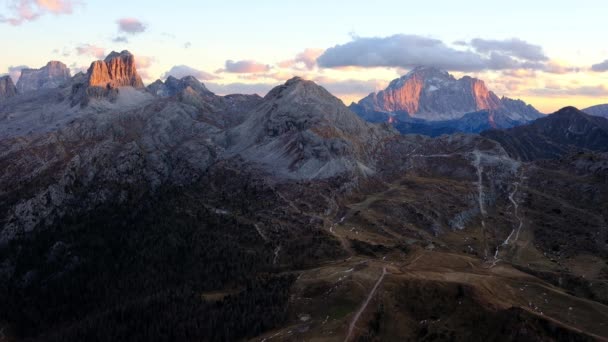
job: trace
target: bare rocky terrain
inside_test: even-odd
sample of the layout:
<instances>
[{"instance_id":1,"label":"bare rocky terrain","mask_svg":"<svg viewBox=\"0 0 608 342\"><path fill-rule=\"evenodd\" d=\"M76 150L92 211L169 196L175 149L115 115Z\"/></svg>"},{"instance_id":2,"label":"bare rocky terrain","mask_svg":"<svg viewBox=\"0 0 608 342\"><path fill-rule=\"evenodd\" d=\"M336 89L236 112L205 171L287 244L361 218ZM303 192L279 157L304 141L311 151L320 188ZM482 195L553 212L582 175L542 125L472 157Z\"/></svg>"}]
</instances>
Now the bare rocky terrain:
<instances>
[{"instance_id":1,"label":"bare rocky terrain","mask_svg":"<svg viewBox=\"0 0 608 342\"><path fill-rule=\"evenodd\" d=\"M87 74L76 75L63 85L0 98L0 281L0 328L9 340L46 341L186 340L325 341L424 341L608 340L608 157L601 143L603 123L571 108L510 131L490 131L481 135L456 133L437 137L399 134L391 125L365 122L321 86L296 77L261 97L254 95L216 96L194 77L158 81L144 88L134 67L134 56L125 51L93 63ZM528 142L541 139L546 149L530 149Z\"/></svg>"}]
</instances>

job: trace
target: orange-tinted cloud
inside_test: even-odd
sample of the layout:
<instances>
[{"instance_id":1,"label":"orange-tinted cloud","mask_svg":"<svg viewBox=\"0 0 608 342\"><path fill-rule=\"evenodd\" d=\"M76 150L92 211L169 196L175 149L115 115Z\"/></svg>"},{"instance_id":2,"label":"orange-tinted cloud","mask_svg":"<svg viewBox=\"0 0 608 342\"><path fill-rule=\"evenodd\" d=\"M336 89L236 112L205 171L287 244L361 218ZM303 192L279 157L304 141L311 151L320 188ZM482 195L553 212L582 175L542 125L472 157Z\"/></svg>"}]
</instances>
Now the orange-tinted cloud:
<instances>
[{"instance_id":1,"label":"orange-tinted cloud","mask_svg":"<svg viewBox=\"0 0 608 342\"><path fill-rule=\"evenodd\" d=\"M50 13L56 15L71 14L75 5L78 2L71 0L12 0L8 2L8 9L11 15L7 17L0 15L0 22L8 23L8 24L16 26L28 21L33 21L45 14Z\"/></svg>"},{"instance_id":2,"label":"orange-tinted cloud","mask_svg":"<svg viewBox=\"0 0 608 342\"><path fill-rule=\"evenodd\" d=\"M76 51L78 55L89 56L94 57L98 59L103 59L105 56L105 49L101 47L89 44L82 44L76 47Z\"/></svg>"},{"instance_id":3,"label":"orange-tinted cloud","mask_svg":"<svg viewBox=\"0 0 608 342\"><path fill-rule=\"evenodd\" d=\"M270 66L251 60L242 60L238 61L228 60L225 63L225 68L219 70L216 72L239 73L247 74L252 73L261 73L266 72L270 70Z\"/></svg>"},{"instance_id":4,"label":"orange-tinted cloud","mask_svg":"<svg viewBox=\"0 0 608 342\"><path fill-rule=\"evenodd\" d=\"M582 69L577 67L565 65L557 61L552 60L548 62L543 70L544 72L556 74L561 74L576 73L580 71Z\"/></svg>"},{"instance_id":5,"label":"orange-tinted cloud","mask_svg":"<svg viewBox=\"0 0 608 342\"><path fill-rule=\"evenodd\" d=\"M283 61L278 63L278 66L284 68L290 68L294 67L298 68L299 64L303 65L307 69L312 70L317 64L317 58L322 55L325 50L312 48L308 48L303 51L297 54L295 58L290 60Z\"/></svg>"},{"instance_id":6,"label":"orange-tinted cloud","mask_svg":"<svg viewBox=\"0 0 608 342\"><path fill-rule=\"evenodd\" d=\"M214 75L198 69L193 68L189 66L183 65L177 65L172 67L169 71L166 72L160 77L164 79L170 76L180 79L186 76L192 76L196 78L201 81L210 80L214 80L218 78Z\"/></svg>"}]
</instances>

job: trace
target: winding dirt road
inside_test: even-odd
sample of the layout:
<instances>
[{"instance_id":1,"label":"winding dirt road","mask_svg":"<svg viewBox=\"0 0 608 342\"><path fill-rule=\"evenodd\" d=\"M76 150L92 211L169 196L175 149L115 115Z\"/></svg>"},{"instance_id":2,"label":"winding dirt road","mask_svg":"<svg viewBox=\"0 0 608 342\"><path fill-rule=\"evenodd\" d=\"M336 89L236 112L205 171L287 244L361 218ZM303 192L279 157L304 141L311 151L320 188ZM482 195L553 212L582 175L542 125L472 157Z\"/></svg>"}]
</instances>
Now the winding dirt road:
<instances>
[{"instance_id":1,"label":"winding dirt road","mask_svg":"<svg viewBox=\"0 0 608 342\"><path fill-rule=\"evenodd\" d=\"M371 300L375 294L379 286L387 273L386 268L384 266L382 273L368 295L368 296L362 305L353 318L349 327L347 335L344 341L347 342L351 339L353 332L357 322L361 315L365 310Z\"/></svg>"}]
</instances>

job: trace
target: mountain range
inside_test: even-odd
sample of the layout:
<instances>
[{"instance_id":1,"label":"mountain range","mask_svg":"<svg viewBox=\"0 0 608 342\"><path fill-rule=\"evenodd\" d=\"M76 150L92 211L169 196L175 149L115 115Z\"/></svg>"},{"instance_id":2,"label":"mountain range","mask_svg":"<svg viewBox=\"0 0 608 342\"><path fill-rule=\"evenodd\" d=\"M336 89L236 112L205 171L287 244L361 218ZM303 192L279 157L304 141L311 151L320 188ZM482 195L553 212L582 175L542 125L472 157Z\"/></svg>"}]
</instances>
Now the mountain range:
<instances>
[{"instance_id":1,"label":"mountain range","mask_svg":"<svg viewBox=\"0 0 608 342\"><path fill-rule=\"evenodd\" d=\"M608 120L568 107L545 117L523 102L495 96L478 79L454 77L432 68L419 68L350 107L315 83L295 76L264 95L217 95L192 76L159 80L144 87L132 53L122 50L92 63L88 71L67 78L60 64L26 73L21 91L8 77L0 78L0 262L0 329L9 340L48 341L140 341L325 340L331 341L440 340L608 340L608 174ZM410 130L429 134L399 134Z\"/></svg>"}]
</instances>

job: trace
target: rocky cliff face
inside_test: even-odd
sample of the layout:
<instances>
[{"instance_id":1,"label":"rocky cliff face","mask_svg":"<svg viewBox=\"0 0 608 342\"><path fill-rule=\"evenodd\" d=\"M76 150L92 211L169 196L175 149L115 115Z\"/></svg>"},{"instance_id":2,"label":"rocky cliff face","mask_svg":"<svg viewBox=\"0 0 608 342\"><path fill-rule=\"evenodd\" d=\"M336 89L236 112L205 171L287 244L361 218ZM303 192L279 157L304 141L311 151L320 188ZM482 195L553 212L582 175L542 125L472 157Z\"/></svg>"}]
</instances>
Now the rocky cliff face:
<instances>
[{"instance_id":1,"label":"rocky cliff face","mask_svg":"<svg viewBox=\"0 0 608 342\"><path fill-rule=\"evenodd\" d=\"M79 103L87 105L89 98L106 98L110 100L115 100L120 87L132 87L136 89L144 89L143 81L137 72L135 64L135 58L130 52L125 50L119 53L114 51L107 56L104 61L96 61L92 63L87 72L86 82L82 83L78 83L73 86L73 104Z\"/></svg>"},{"instance_id":2,"label":"rocky cliff face","mask_svg":"<svg viewBox=\"0 0 608 342\"><path fill-rule=\"evenodd\" d=\"M135 58L130 52L125 50L119 53L114 51L107 56L104 61L99 61L93 62L88 72L89 78L88 82L90 87L108 87L115 88L125 86L130 86L139 89L144 88L144 85L136 70L135 63Z\"/></svg>"},{"instance_id":3,"label":"rocky cliff face","mask_svg":"<svg viewBox=\"0 0 608 342\"><path fill-rule=\"evenodd\" d=\"M270 91L259 106L247 115L246 121L227 133L229 150L249 160L254 160L262 165L270 172L282 177L299 179L326 178L344 173L367 174L373 173L372 152L383 139L394 134L392 130L384 127L368 124L345 107L341 101L316 84L296 77Z\"/></svg>"},{"instance_id":4,"label":"rocky cliff face","mask_svg":"<svg viewBox=\"0 0 608 342\"><path fill-rule=\"evenodd\" d=\"M4 99L12 97L16 95L17 94L17 90L11 78L7 75L8 76L4 76L0 77L0 101Z\"/></svg>"},{"instance_id":5,"label":"rocky cliff face","mask_svg":"<svg viewBox=\"0 0 608 342\"><path fill-rule=\"evenodd\" d=\"M47 65L39 69L22 69L21 74L16 86L19 92L22 93L44 89L49 89L56 88L68 82L71 78L70 71L64 63L57 61L49 61Z\"/></svg>"},{"instance_id":6,"label":"rocky cliff face","mask_svg":"<svg viewBox=\"0 0 608 342\"><path fill-rule=\"evenodd\" d=\"M451 120L459 119L468 113L483 111L502 112L511 119L521 121L527 121L537 118L539 114L535 109L522 103L506 98L501 99L488 89L483 81L466 76L458 80L448 73L431 67L418 67L402 77L391 82L385 90L369 95L352 108L360 112L371 112L392 113L407 112L410 117L432 121Z\"/></svg>"}]
</instances>

